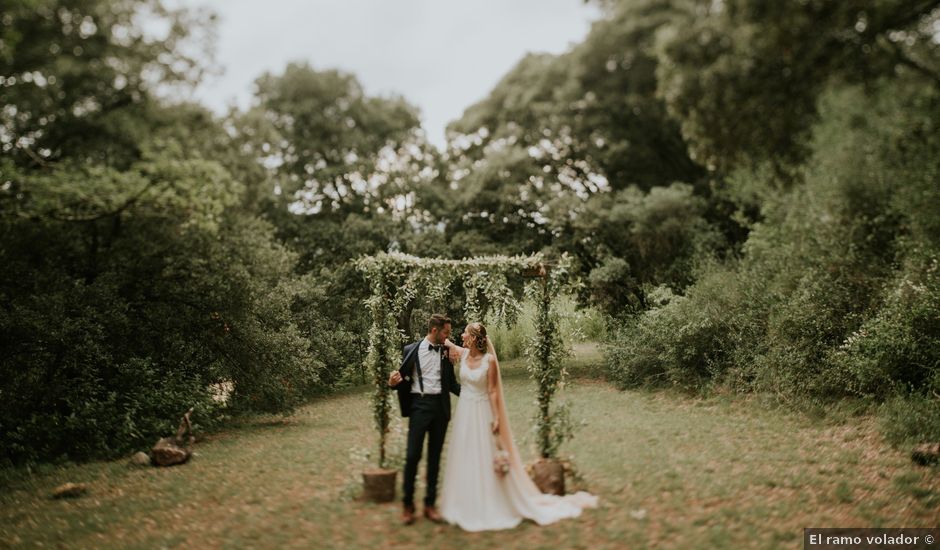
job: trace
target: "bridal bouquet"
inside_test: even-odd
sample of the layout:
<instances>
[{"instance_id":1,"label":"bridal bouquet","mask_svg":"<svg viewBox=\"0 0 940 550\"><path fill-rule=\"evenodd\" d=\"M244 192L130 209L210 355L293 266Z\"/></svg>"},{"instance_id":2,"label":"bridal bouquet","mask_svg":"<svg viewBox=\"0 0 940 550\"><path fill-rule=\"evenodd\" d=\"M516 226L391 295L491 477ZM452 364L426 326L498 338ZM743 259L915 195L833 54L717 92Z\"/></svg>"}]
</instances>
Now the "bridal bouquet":
<instances>
[{"instance_id":1,"label":"bridal bouquet","mask_svg":"<svg viewBox=\"0 0 940 550\"><path fill-rule=\"evenodd\" d=\"M495 473L501 477L506 475L510 469L509 453L505 450L501 449L498 445L493 460Z\"/></svg>"}]
</instances>

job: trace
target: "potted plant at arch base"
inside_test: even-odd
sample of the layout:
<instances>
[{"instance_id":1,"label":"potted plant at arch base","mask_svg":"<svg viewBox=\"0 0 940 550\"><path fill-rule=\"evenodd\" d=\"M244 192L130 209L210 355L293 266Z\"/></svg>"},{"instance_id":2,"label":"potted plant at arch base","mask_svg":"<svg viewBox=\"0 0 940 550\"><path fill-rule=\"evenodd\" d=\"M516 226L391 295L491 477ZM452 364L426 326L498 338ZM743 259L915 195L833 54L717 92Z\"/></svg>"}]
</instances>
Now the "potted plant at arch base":
<instances>
[{"instance_id":1,"label":"potted plant at arch base","mask_svg":"<svg viewBox=\"0 0 940 550\"><path fill-rule=\"evenodd\" d=\"M373 502L381 503L390 502L395 499L397 476L398 470L381 467L363 471L362 475L363 481L364 494L365 498Z\"/></svg>"},{"instance_id":2,"label":"potted plant at arch base","mask_svg":"<svg viewBox=\"0 0 940 550\"><path fill-rule=\"evenodd\" d=\"M561 267L542 277L536 283L528 286L526 290L528 296L536 301L537 309L535 322L536 334L528 342L526 368L536 384L537 398L537 409L533 428L540 458L527 466L528 474L542 493L565 495L565 463L557 458L560 446L573 436L573 427L567 403L551 405L557 390L563 387L567 376L564 361L570 354L570 349L563 340L560 333L560 319L551 299L561 291L568 275L567 270Z\"/></svg>"},{"instance_id":3,"label":"potted plant at arch base","mask_svg":"<svg viewBox=\"0 0 940 550\"><path fill-rule=\"evenodd\" d=\"M398 469L388 468L391 466L387 450L388 437L390 432L390 413L389 392L383 380L376 384L372 397L373 410L379 435L379 454L377 466L362 472L364 496L367 500L379 503L390 502L395 499L396 486Z\"/></svg>"},{"instance_id":4,"label":"potted plant at arch base","mask_svg":"<svg viewBox=\"0 0 940 550\"><path fill-rule=\"evenodd\" d=\"M535 426L539 437L540 457L527 466L527 470L533 481L542 493L558 495L566 495L565 475L568 470L566 463L557 457L557 451L559 446L573 435L567 407L563 405L555 408L548 420L545 424ZM543 439L542 426L548 426L548 433L544 436L551 439Z\"/></svg>"}]
</instances>

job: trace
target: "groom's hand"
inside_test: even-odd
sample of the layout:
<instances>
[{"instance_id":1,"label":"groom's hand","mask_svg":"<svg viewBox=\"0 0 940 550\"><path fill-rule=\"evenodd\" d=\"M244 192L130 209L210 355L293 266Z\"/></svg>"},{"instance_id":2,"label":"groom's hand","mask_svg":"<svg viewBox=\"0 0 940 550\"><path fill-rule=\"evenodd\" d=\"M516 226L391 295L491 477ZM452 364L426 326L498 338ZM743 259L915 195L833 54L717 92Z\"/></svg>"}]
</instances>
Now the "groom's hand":
<instances>
[{"instance_id":1,"label":"groom's hand","mask_svg":"<svg viewBox=\"0 0 940 550\"><path fill-rule=\"evenodd\" d=\"M389 386L393 387L398 385L402 380L401 375L399 371L393 371L390 376L388 383Z\"/></svg>"}]
</instances>

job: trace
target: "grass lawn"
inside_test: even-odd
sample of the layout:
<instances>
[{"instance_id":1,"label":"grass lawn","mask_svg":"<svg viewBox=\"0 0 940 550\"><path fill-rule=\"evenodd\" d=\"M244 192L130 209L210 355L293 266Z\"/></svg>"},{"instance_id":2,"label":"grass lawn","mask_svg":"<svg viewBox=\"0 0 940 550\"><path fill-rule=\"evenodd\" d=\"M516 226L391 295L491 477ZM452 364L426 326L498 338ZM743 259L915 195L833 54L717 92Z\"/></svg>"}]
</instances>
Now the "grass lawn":
<instances>
[{"instance_id":1,"label":"grass lawn","mask_svg":"<svg viewBox=\"0 0 940 550\"><path fill-rule=\"evenodd\" d=\"M656 546L706 548L799 548L804 527L934 527L940 525L940 479L935 468L914 467L904 450L893 450L882 442L872 417L854 417L839 422L825 421L763 405L760 399L726 398L694 399L669 392L618 391L599 377L600 354L591 345L579 345L571 364L572 382L564 393L572 404L573 416L586 422L567 446L583 476L583 487L601 496L601 508L544 528L527 522L513 531L472 533L423 521L407 528L398 524L399 502L379 505L358 501L352 480L362 466L350 457L350 449L371 445L374 440L367 388L359 388L313 402L288 418L260 418L211 435L196 445L197 456L187 465L167 469L130 467L126 460L0 472L0 547L148 548L183 545L196 548L296 547L445 548L640 548ZM511 419L518 439L524 436L534 409L532 387L518 361L503 365ZM47 498L53 487L68 481L90 483L90 493L81 499L56 501ZM527 441L523 451L527 459L533 454Z\"/></svg>"}]
</instances>

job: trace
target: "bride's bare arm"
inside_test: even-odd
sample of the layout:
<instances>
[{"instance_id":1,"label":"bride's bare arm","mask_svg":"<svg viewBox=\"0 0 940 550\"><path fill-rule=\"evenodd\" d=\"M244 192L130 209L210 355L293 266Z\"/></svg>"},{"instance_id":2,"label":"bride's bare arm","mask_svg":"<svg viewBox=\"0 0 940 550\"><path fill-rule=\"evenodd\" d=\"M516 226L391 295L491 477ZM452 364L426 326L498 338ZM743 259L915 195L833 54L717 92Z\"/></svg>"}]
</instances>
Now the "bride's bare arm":
<instances>
[{"instance_id":1,"label":"bride's bare arm","mask_svg":"<svg viewBox=\"0 0 940 550\"><path fill-rule=\"evenodd\" d=\"M466 349L457 345L449 339L445 339L444 345L447 347L449 359L453 362L455 362L459 360Z\"/></svg>"},{"instance_id":2,"label":"bride's bare arm","mask_svg":"<svg viewBox=\"0 0 940 550\"><path fill-rule=\"evenodd\" d=\"M499 375L498 368L498 362L496 357L493 355L489 357L489 367L487 373L487 386L490 406L493 418L492 429L494 433L499 433L499 408L501 404L499 400L501 396L499 391L498 380Z\"/></svg>"}]
</instances>

